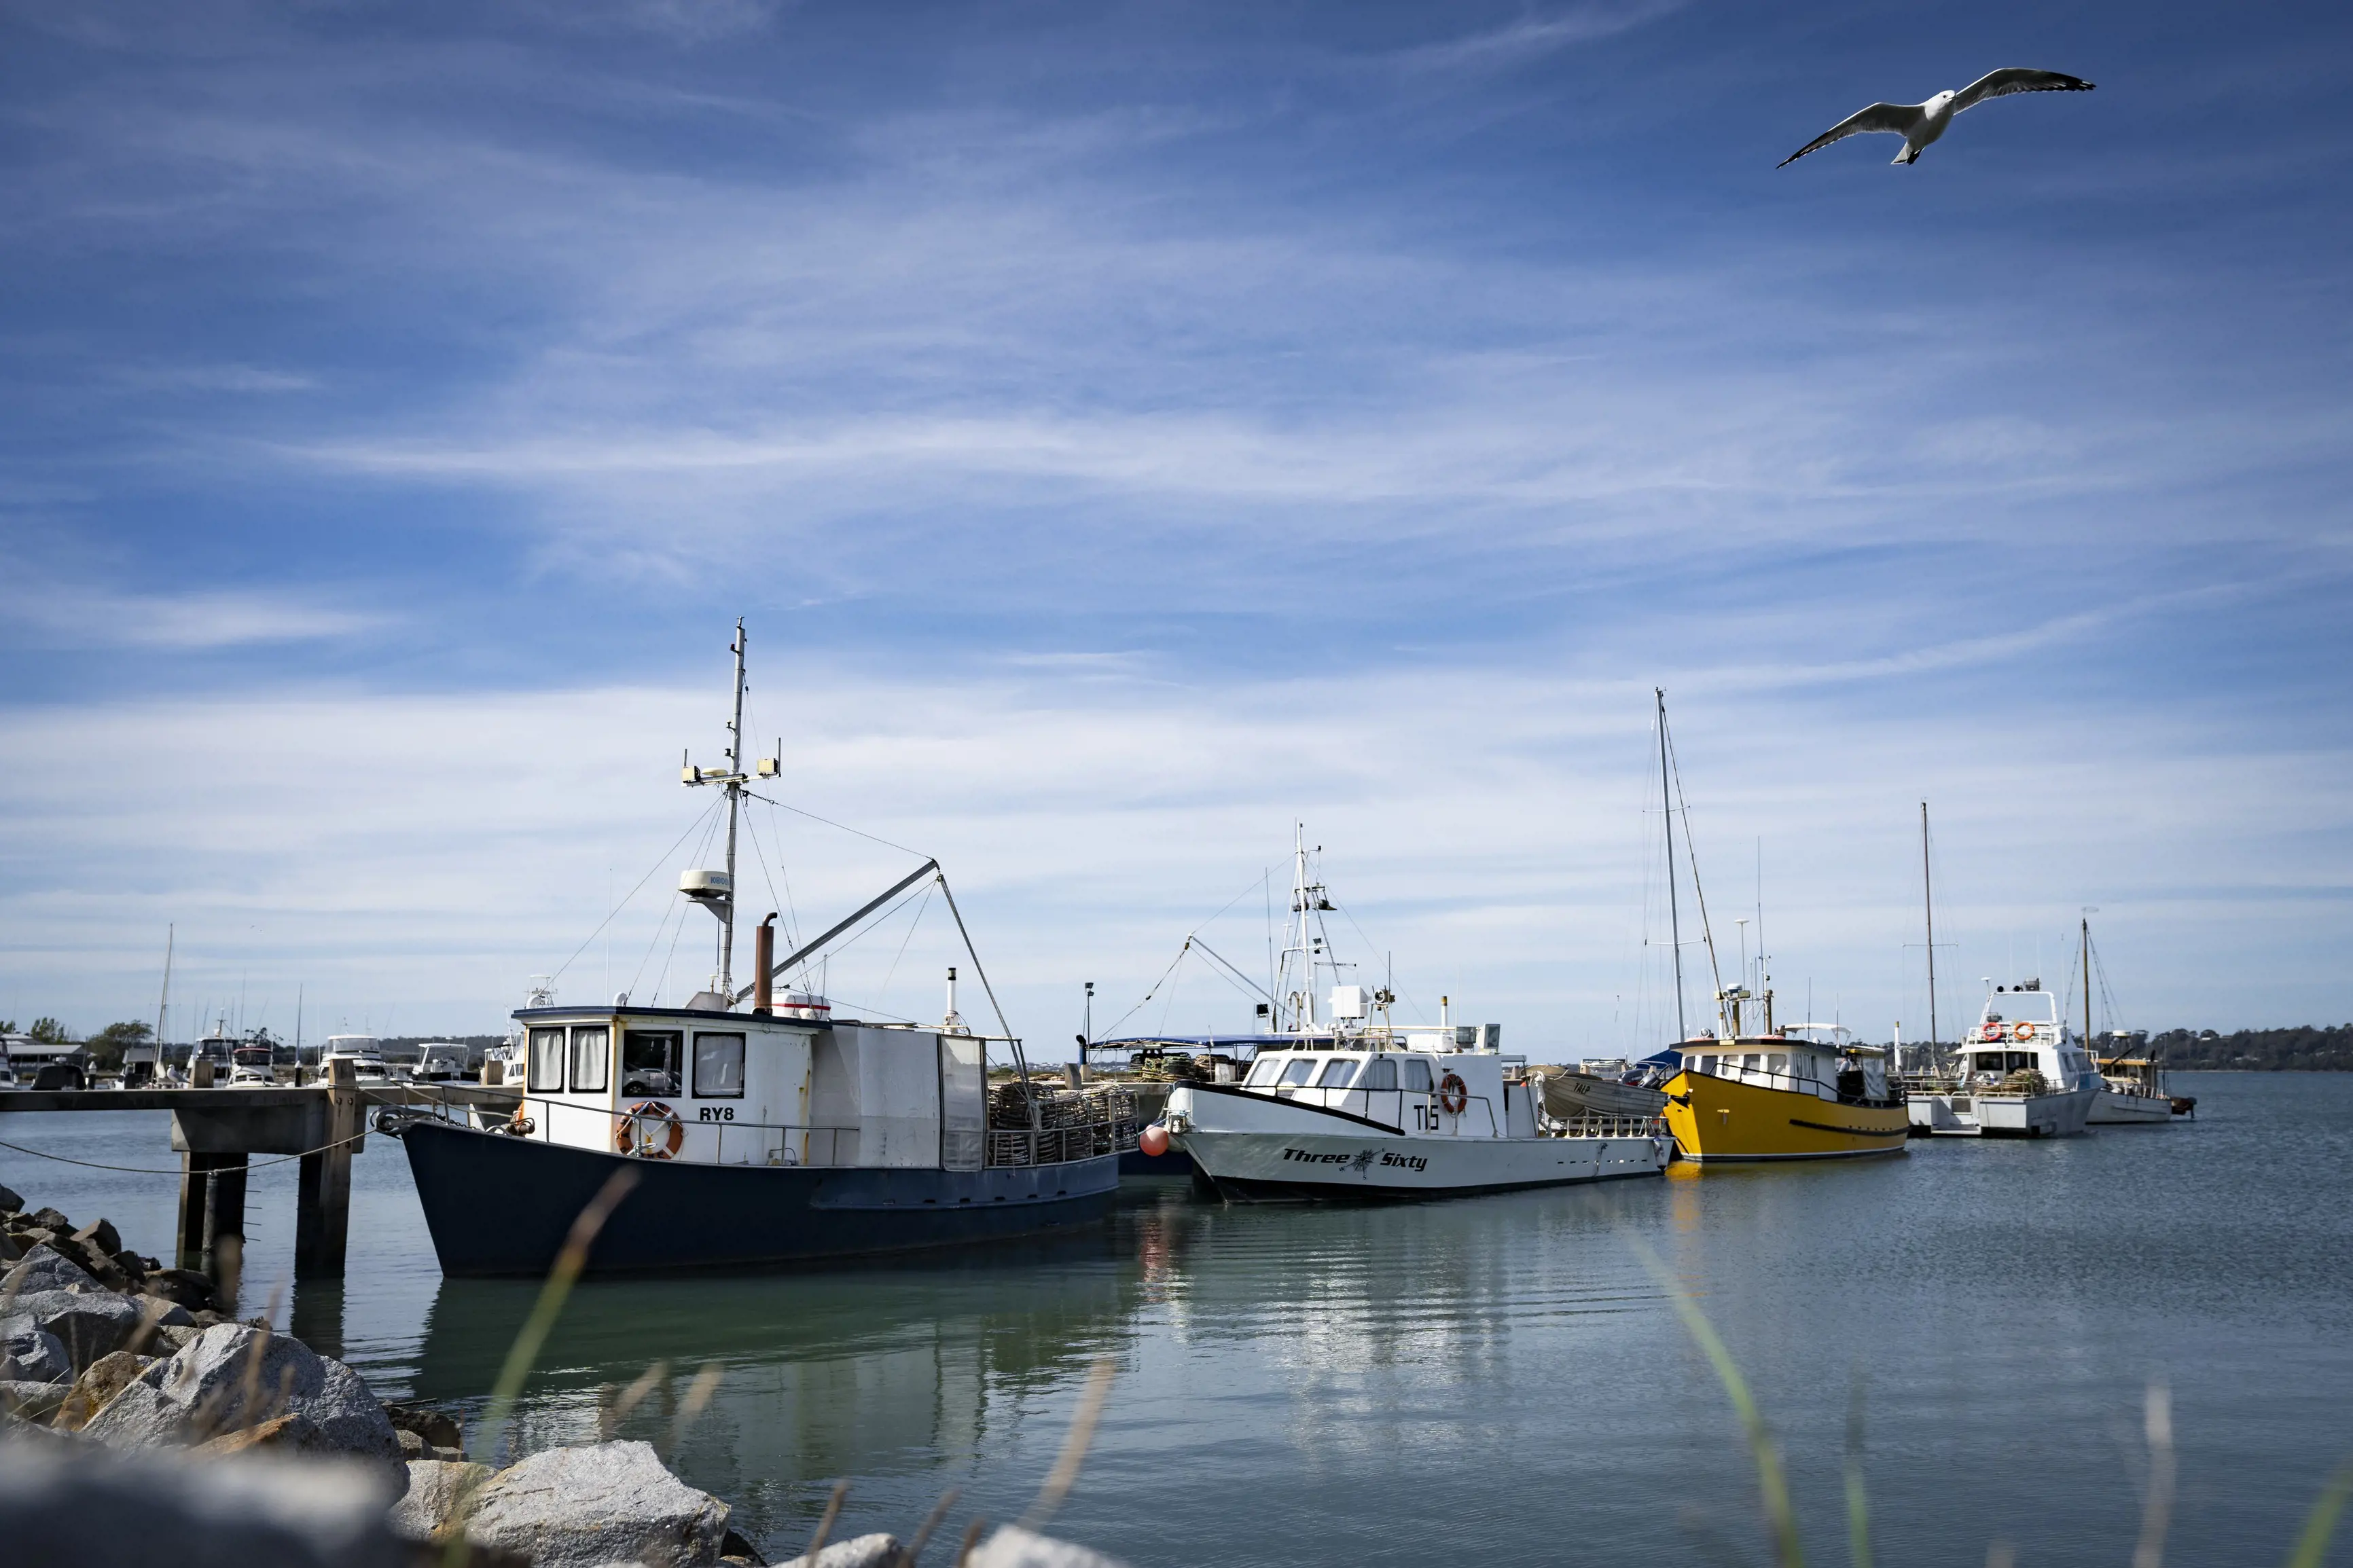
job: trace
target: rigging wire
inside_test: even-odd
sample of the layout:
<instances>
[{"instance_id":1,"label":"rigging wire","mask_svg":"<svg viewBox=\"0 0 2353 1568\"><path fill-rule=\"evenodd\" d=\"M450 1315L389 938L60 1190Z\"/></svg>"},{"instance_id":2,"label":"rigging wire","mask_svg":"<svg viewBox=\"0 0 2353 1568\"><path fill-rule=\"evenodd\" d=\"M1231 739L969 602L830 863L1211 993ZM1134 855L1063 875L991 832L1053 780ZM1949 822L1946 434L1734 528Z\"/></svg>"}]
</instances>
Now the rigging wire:
<instances>
[{"instance_id":1,"label":"rigging wire","mask_svg":"<svg viewBox=\"0 0 2353 1568\"><path fill-rule=\"evenodd\" d=\"M881 994L887 995L891 994L891 986L896 971L925 912L935 884L926 884L922 903L918 907L881 984Z\"/></svg>"},{"instance_id":2,"label":"rigging wire","mask_svg":"<svg viewBox=\"0 0 2353 1568\"><path fill-rule=\"evenodd\" d=\"M656 860L628 895L609 910L607 915L578 947L549 977L551 984L581 955L618 913L668 860L703 821L716 811L722 800L715 796L712 803Z\"/></svg>"},{"instance_id":3,"label":"rigging wire","mask_svg":"<svg viewBox=\"0 0 2353 1568\"><path fill-rule=\"evenodd\" d=\"M1721 1007L1721 975L1705 905L1704 889L1697 872L1695 849L1691 834L1687 800L1680 775L1679 755L1672 744L1671 732L1662 723L1662 730L1665 733L1670 769L1673 781L1679 813L1683 818L1687 853L1703 925L1703 932L1711 964L1711 973ZM1671 835L1672 826L1671 822L1667 826Z\"/></svg>"},{"instance_id":4,"label":"rigging wire","mask_svg":"<svg viewBox=\"0 0 2353 1568\"><path fill-rule=\"evenodd\" d=\"M747 788L743 792L748 796L769 805L907 854L922 858L929 858L906 847L834 821L796 806L761 795Z\"/></svg>"}]
</instances>

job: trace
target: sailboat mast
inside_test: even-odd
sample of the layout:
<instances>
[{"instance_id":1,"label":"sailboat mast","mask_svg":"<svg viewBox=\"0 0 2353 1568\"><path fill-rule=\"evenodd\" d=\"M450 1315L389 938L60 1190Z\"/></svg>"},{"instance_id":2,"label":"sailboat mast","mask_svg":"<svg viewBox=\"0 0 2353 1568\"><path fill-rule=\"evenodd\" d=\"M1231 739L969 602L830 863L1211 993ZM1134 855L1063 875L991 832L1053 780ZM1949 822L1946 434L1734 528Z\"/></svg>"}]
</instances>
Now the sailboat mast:
<instances>
[{"instance_id":1,"label":"sailboat mast","mask_svg":"<svg viewBox=\"0 0 2353 1568\"><path fill-rule=\"evenodd\" d=\"M158 1071L163 1059L162 1048L165 1038L165 1026L176 924L167 926L167 952L163 981L158 1016L154 1037L157 1047Z\"/></svg>"},{"instance_id":2,"label":"sailboat mast","mask_svg":"<svg viewBox=\"0 0 2353 1568\"><path fill-rule=\"evenodd\" d=\"M2084 996L2085 1011L2083 1026L2082 1040L2086 1053L2092 1055L2094 1068L2099 1066L2096 1050L2093 1044L2092 1017L2092 994L2090 956L2088 931L2088 917L2080 917L2082 934L2084 976Z\"/></svg>"},{"instance_id":3,"label":"sailboat mast","mask_svg":"<svg viewBox=\"0 0 2353 1568\"><path fill-rule=\"evenodd\" d=\"M1934 959L1933 893L1930 877L1928 807L1925 800L1921 805L1924 897L1926 914L1929 1022L1928 1060L1926 1065L1926 1070L1935 1071L1940 1050L1937 1035L1936 990Z\"/></svg>"},{"instance_id":4,"label":"sailboat mast","mask_svg":"<svg viewBox=\"0 0 2353 1568\"><path fill-rule=\"evenodd\" d=\"M732 996L732 955L736 900L734 896L738 823L744 773L740 752L745 679L745 631L740 616L732 650L734 656L733 707L729 726L727 803L728 819L725 862L729 890L723 919L719 994Z\"/></svg>"},{"instance_id":5,"label":"sailboat mast","mask_svg":"<svg viewBox=\"0 0 2353 1568\"><path fill-rule=\"evenodd\" d=\"M1672 815L1668 783L1668 757L1662 688L1654 688L1660 748L1662 816L1666 842L1667 882L1670 900L1671 933L1677 1018L1677 1043L1689 1038L1685 1017L1675 870L1672 846Z\"/></svg>"}]
</instances>

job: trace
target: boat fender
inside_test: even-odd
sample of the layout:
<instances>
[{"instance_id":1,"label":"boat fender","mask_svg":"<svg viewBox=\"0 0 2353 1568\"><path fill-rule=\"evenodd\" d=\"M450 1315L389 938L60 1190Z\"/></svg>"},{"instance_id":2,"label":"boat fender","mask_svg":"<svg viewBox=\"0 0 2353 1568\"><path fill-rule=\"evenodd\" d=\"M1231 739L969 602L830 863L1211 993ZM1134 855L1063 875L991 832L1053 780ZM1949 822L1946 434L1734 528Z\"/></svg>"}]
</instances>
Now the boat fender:
<instances>
[{"instance_id":1,"label":"boat fender","mask_svg":"<svg viewBox=\"0 0 2353 1568\"><path fill-rule=\"evenodd\" d=\"M2027 1041L2035 1038L2035 1026L2030 1022L2021 1022L2015 1026L2015 1037L2021 1041Z\"/></svg>"},{"instance_id":2,"label":"boat fender","mask_svg":"<svg viewBox=\"0 0 2353 1568\"><path fill-rule=\"evenodd\" d=\"M1156 1158L1166 1154L1169 1146L1169 1140L1166 1129L1157 1123L1145 1127L1139 1137L1138 1145L1141 1152L1147 1156Z\"/></svg>"},{"instance_id":3,"label":"boat fender","mask_svg":"<svg viewBox=\"0 0 2353 1568\"><path fill-rule=\"evenodd\" d=\"M632 1106L617 1128L616 1143L619 1152L649 1159L667 1160L677 1154L683 1145L684 1134L681 1121L672 1109L660 1101L646 1100Z\"/></svg>"},{"instance_id":4,"label":"boat fender","mask_svg":"<svg viewBox=\"0 0 2353 1568\"><path fill-rule=\"evenodd\" d=\"M1444 1075L1440 1086L1439 1101L1441 1109L1449 1115L1459 1116L1467 1107L1469 1097L1466 1082L1456 1074L1451 1071Z\"/></svg>"}]
</instances>

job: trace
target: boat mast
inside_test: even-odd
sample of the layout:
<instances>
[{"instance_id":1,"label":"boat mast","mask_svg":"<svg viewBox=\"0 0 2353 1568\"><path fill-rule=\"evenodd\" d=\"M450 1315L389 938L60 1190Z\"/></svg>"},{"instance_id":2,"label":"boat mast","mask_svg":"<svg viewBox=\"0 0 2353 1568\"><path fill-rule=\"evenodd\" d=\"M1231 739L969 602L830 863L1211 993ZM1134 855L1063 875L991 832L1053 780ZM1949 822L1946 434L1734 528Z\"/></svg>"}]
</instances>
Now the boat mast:
<instances>
[{"instance_id":1,"label":"boat mast","mask_svg":"<svg viewBox=\"0 0 2353 1568\"><path fill-rule=\"evenodd\" d=\"M1927 1060L1924 1065L1926 1071L1935 1072L1940 1051L1937 1037L1936 990L1934 962L1933 892L1930 878L1928 815L1927 803L1921 802L1924 900L1926 910L1928 1000L1930 1026Z\"/></svg>"},{"instance_id":2,"label":"boat mast","mask_svg":"<svg viewBox=\"0 0 2353 1568\"><path fill-rule=\"evenodd\" d=\"M2088 919L2087 915L2080 917L2082 935L2082 959L2084 969L2084 996L2085 1010L2082 1029L2082 1041L2087 1053L2092 1056L2094 1069L2100 1066L2095 1047L2093 1044L2092 1017L2092 994L2088 927Z\"/></svg>"},{"instance_id":3,"label":"boat mast","mask_svg":"<svg viewBox=\"0 0 2353 1568\"><path fill-rule=\"evenodd\" d=\"M160 1076L164 1058L163 1047L165 1037L165 1023L168 1008L168 999L176 924L167 925L167 952L159 1006L158 1020L154 1037L157 1048L157 1069Z\"/></svg>"},{"instance_id":4,"label":"boat mast","mask_svg":"<svg viewBox=\"0 0 2353 1568\"><path fill-rule=\"evenodd\" d=\"M1680 950L1679 918L1672 840L1672 802L1669 793L1666 721L1664 717L1662 688L1654 688L1660 746L1662 814L1666 842L1667 881L1670 900L1671 933L1677 1018L1677 1043L1689 1038L1684 1014L1683 984Z\"/></svg>"},{"instance_id":5,"label":"boat mast","mask_svg":"<svg viewBox=\"0 0 2353 1568\"><path fill-rule=\"evenodd\" d=\"M729 778L725 787L728 813L725 860L729 894L722 916L722 946L719 993L722 996L732 995L732 954L736 901L734 895L739 812L744 777L740 752L745 676L746 635L740 616L732 650L734 656L733 700L727 752Z\"/></svg>"}]
</instances>

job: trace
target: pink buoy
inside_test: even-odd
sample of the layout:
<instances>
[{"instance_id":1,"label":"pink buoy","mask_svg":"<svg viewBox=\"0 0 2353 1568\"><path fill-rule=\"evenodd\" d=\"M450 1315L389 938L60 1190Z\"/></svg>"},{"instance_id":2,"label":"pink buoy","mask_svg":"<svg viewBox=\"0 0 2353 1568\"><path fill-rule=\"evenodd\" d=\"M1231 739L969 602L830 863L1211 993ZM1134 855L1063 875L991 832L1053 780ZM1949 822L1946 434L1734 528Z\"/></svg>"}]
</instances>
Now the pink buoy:
<instances>
[{"instance_id":1,"label":"pink buoy","mask_svg":"<svg viewBox=\"0 0 2353 1568\"><path fill-rule=\"evenodd\" d=\"M1166 1153L1170 1146L1169 1137L1166 1128L1158 1124L1152 1124L1144 1129L1139 1137L1139 1148L1145 1155L1156 1158Z\"/></svg>"}]
</instances>

